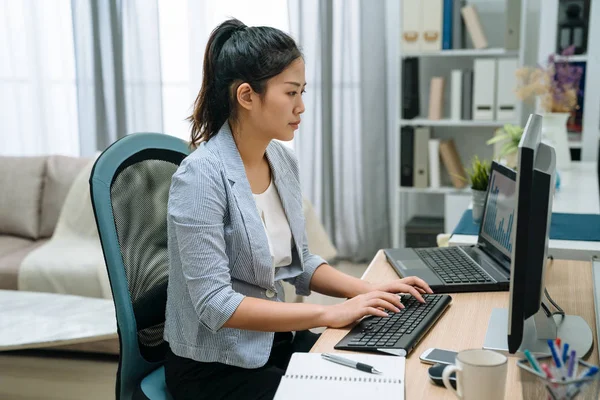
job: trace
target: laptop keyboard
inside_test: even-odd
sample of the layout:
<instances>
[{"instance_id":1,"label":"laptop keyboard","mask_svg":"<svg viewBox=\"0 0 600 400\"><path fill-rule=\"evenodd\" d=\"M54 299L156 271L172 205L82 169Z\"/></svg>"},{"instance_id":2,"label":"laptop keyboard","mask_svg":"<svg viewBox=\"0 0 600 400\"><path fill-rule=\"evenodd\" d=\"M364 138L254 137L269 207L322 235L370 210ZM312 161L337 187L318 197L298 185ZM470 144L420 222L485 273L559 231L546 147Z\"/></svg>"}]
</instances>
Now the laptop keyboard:
<instances>
[{"instance_id":1,"label":"laptop keyboard","mask_svg":"<svg viewBox=\"0 0 600 400\"><path fill-rule=\"evenodd\" d=\"M457 247L449 247L447 248L431 248L414 249L421 259L446 283L454 284L459 283L483 283L494 282L485 272L481 267L468 257Z\"/></svg>"},{"instance_id":2,"label":"laptop keyboard","mask_svg":"<svg viewBox=\"0 0 600 400\"><path fill-rule=\"evenodd\" d=\"M413 333L423 335L429 327L434 321L429 318L426 325L421 323L434 312L441 312L441 310L436 310L436 306L439 301L448 297L447 295L430 295L424 294L425 304L419 302L413 297L409 295L405 295L401 296L401 300L405 308L396 313L388 311L389 318L379 317L369 317L364 319L362 324L354 328L347 336L348 339L347 346L358 350L362 348L396 348L398 344L405 335L409 335Z\"/></svg>"}]
</instances>

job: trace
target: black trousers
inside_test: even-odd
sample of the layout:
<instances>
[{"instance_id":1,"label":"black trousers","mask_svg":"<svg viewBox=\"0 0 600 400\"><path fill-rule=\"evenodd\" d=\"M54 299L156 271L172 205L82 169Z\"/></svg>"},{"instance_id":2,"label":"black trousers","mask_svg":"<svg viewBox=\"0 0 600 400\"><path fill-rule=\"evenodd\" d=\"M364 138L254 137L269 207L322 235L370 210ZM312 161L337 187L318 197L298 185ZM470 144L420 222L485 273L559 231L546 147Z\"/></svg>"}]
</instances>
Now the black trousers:
<instances>
[{"instance_id":1,"label":"black trousers","mask_svg":"<svg viewBox=\"0 0 600 400\"><path fill-rule=\"evenodd\" d=\"M175 400L228 399L243 399L264 400L273 398L293 352L308 352L314 344L320 335L307 331L299 331L294 338L291 332L275 333L272 351L265 366L254 369L248 369L215 362L209 363L200 362L190 359L177 356L169 348L166 355L165 364L166 385Z\"/></svg>"}]
</instances>

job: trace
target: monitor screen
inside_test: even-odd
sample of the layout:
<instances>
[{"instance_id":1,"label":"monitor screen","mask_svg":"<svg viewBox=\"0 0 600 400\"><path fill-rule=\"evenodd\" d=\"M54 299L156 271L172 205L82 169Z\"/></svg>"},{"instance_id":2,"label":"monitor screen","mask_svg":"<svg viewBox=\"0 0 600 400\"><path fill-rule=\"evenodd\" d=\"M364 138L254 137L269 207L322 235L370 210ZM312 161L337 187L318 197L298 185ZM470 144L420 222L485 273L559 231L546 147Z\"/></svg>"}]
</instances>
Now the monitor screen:
<instances>
[{"instance_id":1,"label":"monitor screen","mask_svg":"<svg viewBox=\"0 0 600 400\"><path fill-rule=\"evenodd\" d=\"M489 189L485 211L482 220L480 235L507 257L511 257L512 247L512 228L514 223L516 199L516 184L515 180L501 173L497 170L493 168L488 185Z\"/></svg>"}]
</instances>

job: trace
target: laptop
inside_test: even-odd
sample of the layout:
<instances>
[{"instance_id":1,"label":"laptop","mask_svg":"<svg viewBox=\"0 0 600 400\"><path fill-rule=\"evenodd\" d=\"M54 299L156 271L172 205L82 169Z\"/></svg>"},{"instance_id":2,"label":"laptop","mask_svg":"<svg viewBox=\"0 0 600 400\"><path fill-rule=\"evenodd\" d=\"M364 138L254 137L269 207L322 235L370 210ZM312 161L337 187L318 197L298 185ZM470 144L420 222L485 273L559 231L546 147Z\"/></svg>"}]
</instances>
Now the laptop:
<instances>
[{"instance_id":1,"label":"laptop","mask_svg":"<svg viewBox=\"0 0 600 400\"><path fill-rule=\"evenodd\" d=\"M426 281L435 293L479 292L488 291L509 291L509 286L512 243L512 230L516 200L516 172L494 161L492 164L485 204L476 245L460 247L383 249L388 261L401 277L416 276Z\"/></svg>"}]
</instances>

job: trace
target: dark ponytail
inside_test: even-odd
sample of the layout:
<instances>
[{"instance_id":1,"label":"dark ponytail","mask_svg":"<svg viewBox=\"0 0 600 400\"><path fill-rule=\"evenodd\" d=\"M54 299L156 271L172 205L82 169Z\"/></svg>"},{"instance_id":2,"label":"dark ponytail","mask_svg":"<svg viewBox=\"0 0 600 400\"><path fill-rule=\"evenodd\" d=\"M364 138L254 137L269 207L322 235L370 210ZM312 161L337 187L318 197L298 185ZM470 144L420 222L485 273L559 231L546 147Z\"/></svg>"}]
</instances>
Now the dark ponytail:
<instances>
[{"instance_id":1,"label":"dark ponytail","mask_svg":"<svg viewBox=\"0 0 600 400\"><path fill-rule=\"evenodd\" d=\"M236 119L236 95L238 86L245 82L250 84L253 90L260 95L264 94L267 80L279 74L296 59L303 56L294 40L284 32L272 27L248 27L236 19L230 19L219 25L211 34L206 47L203 66L203 80L201 89L195 101L193 113L188 119L192 124L191 131L191 146L195 148L203 141L207 141L218 132L222 125L230 118Z\"/></svg>"}]
</instances>

